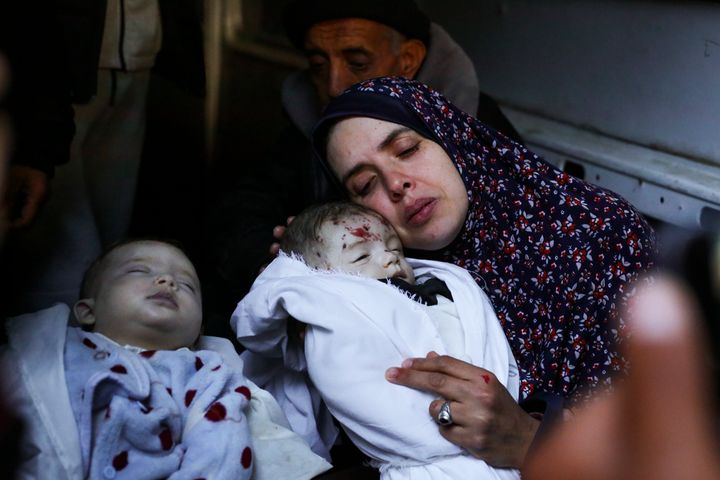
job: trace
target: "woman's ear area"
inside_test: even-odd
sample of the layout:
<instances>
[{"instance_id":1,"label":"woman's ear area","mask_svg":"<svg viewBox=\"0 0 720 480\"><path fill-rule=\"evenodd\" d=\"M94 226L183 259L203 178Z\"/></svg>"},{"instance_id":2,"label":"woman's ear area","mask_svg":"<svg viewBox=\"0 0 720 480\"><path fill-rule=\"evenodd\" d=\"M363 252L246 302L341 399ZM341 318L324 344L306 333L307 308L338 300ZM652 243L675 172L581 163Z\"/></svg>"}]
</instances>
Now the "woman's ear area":
<instances>
[{"instance_id":1,"label":"woman's ear area","mask_svg":"<svg viewBox=\"0 0 720 480\"><path fill-rule=\"evenodd\" d=\"M80 325L90 327L94 325L96 320L94 314L94 299L90 298L84 298L86 299L81 299L76 302L73 307L73 312L76 319Z\"/></svg>"},{"instance_id":2,"label":"woman's ear area","mask_svg":"<svg viewBox=\"0 0 720 480\"><path fill-rule=\"evenodd\" d=\"M408 79L414 79L426 56L427 50L425 44L421 41L417 39L408 39L401 44L400 51L400 68L402 76Z\"/></svg>"}]
</instances>

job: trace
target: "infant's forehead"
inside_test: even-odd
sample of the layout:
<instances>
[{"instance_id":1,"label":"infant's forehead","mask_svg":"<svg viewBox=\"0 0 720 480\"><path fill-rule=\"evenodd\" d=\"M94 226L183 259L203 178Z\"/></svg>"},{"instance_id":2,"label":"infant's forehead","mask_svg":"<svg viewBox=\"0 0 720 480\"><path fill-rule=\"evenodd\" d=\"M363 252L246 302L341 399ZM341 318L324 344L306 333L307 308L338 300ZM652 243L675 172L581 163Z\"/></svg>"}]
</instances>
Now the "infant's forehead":
<instances>
[{"instance_id":1,"label":"infant's forehead","mask_svg":"<svg viewBox=\"0 0 720 480\"><path fill-rule=\"evenodd\" d=\"M394 232L392 226L382 217L371 214L354 213L340 218L332 218L323 223L318 240L327 246L342 245L343 249L350 245L365 241L376 242L374 241L386 242Z\"/></svg>"},{"instance_id":2,"label":"infant's forehead","mask_svg":"<svg viewBox=\"0 0 720 480\"><path fill-rule=\"evenodd\" d=\"M182 264L188 265L194 272L194 266L182 250L170 244L156 241L148 241L142 240L129 243L119 246L108 253L102 262L105 267L109 267L125 263L134 259L145 259L150 260L164 258Z\"/></svg>"},{"instance_id":3,"label":"infant's forehead","mask_svg":"<svg viewBox=\"0 0 720 480\"><path fill-rule=\"evenodd\" d=\"M333 233L345 232L349 233L362 231L371 232L378 234L382 234L388 231L394 231L389 222L382 217L371 214L352 213L343 217L329 219L322 224L322 230L330 229L336 231Z\"/></svg>"},{"instance_id":4,"label":"infant's forehead","mask_svg":"<svg viewBox=\"0 0 720 480\"><path fill-rule=\"evenodd\" d=\"M346 225L362 223L371 226L382 226L386 228L391 228L390 223L381 216L369 213L353 213L345 216L328 219L324 224L325 225L329 224L336 225Z\"/></svg>"}]
</instances>

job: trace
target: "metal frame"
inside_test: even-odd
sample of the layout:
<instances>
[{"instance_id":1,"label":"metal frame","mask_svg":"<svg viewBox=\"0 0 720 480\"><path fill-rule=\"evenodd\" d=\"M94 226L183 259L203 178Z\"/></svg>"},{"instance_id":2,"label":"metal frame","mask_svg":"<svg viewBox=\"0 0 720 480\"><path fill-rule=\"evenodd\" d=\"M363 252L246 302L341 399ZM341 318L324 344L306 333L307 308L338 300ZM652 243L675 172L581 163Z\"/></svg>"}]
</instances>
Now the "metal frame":
<instances>
[{"instance_id":1,"label":"metal frame","mask_svg":"<svg viewBox=\"0 0 720 480\"><path fill-rule=\"evenodd\" d=\"M573 163L581 166L584 172L583 179L609 189L623 196L646 215L681 227L720 230L720 167L613 138L513 108L504 106L503 110L525 140L529 148L562 169Z\"/></svg>"}]
</instances>

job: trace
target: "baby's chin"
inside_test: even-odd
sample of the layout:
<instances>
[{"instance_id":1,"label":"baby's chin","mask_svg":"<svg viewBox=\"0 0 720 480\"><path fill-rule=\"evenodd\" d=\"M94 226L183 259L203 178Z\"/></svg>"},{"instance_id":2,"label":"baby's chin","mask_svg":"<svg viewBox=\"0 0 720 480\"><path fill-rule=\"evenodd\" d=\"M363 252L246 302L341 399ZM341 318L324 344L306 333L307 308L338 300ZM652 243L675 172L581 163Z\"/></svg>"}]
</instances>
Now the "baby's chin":
<instances>
[{"instance_id":1,"label":"baby's chin","mask_svg":"<svg viewBox=\"0 0 720 480\"><path fill-rule=\"evenodd\" d=\"M157 339L157 341L148 341L146 340L134 345L145 350L176 350L182 348L186 348L193 349L193 348L197 342L197 338L190 341L186 339L177 339L173 341L172 339Z\"/></svg>"}]
</instances>

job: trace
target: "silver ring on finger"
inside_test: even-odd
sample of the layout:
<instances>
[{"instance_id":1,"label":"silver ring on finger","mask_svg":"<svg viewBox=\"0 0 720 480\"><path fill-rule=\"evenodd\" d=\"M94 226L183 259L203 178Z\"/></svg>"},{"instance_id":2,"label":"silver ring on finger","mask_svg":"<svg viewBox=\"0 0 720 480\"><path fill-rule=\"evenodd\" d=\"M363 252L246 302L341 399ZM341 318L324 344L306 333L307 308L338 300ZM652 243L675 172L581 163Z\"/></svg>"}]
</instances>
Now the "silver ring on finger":
<instances>
[{"instance_id":1,"label":"silver ring on finger","mask_svg":"<svg viewBox=\"0 0 720 480\"><path fill-rule=\"evenodd\" d=\"M437 423L442 426L448 426L453 424L453 420L450 408L450 401L446 400L441 406L436 418Z\"/></svg>"}]
</instances>

